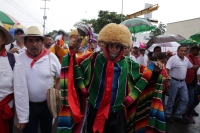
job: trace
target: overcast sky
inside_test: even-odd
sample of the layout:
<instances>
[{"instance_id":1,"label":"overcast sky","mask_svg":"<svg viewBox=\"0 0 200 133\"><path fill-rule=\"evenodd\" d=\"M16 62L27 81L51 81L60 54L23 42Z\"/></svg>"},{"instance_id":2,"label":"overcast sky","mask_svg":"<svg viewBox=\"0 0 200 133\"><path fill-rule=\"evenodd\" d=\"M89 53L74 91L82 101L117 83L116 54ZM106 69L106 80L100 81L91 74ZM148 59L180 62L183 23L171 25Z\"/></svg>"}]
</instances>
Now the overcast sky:
<instances>
[{"instance_id":1,"label":"overcast sky","mask_svg":"<svg viewBox=\"0 0 200 133\"><path fill-rule=\"evenodd\" d=\"M98 18L98 14L99 10L105 10L112 11L116 12L120 14L122 11L122 0L51 0L46 2L46 5L49 10L46 10L46 14L47 18L46 23L46 32L49 32L53 30L57 30L62 29L66 31L70 31L70 29L74 29L73 25L80 20L84 18L89 19ZM154 5L159 4L158 10L153 12L153 19L156 19L166 24L174 22L179 21L196 18L200 17L200 0L142 0L123 0L123 15L131 14L140 10L144 9L145 3L149 3ZM44 10L40 9L44 7L45 2L41 0L0 0L0 10L7 13L13 17L26 27L33 26L38 26L43 33L43 20ZM139 16L142 17L144 16Z\"/></svg>"}]
</instances>

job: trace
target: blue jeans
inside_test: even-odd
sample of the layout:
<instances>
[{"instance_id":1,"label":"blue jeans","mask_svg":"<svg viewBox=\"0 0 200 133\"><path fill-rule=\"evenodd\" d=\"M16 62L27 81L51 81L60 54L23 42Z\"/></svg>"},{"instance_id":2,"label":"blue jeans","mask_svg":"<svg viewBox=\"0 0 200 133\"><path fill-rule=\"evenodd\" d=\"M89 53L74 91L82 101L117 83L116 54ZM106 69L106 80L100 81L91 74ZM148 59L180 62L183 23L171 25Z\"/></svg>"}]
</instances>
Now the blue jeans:
<instances>
[{"instance_id":1,"label":"blue jeans","mask_svg":"<svg viewBox=\"0 0 200 133\"><path fill-rule=\"evenodd\" d=\"M182 118L182 116L184 113L187 106L188 100L188 92L187 87L185 81L180 82L173 79L171 79L170 82L171 83L170 88L170 97L169 95L168 100L165 111L165 115L166 117L170 117L172 113L172 109L174 102L175 99L177 95L179 95L180 101L176 111L174 114L174 117L178 118Z\"/></svg>"},{"instance_id":2,"label":"blue jeans","mask_svg":"<svg viewBox=\"0 0 200 133\"><path fill-rule=\"evenodd\" d=\"M191 85L192 84L187 84L188 93L188 97L189 99L187 107L189 108L193 102L195 97L195 93L194 95L195 90L195 86Z\"/></svg>"},{"instance_id":3,"label":"blue jeans","mask_svg":"<svg viewBox=\"0 0 200 133\"><path fill-rule=\"evenodd\" d=\"M197 97L197 93L195 89L194 90L194 99L191 105L189 106L188 107L187 115L192 115L193 112L195 107L199 104L199 99ZM196 86L199 91L200 89L200 85L196 84L198 85Z\"/></svg>"},{"instance_id":4,"label":"blue jeans","mask_svg":"<svg viewBox=\"0 0 200 133\"><path fill-rule=\"evenodd\" d=\"M48 108L47 103L48 102L36 103L32 103L30 102L29 106L30 108L29 121L26 126L24 130L23 129L23 133L38 133L39 125L40 127L41 133L51 133L52 129L52 122L53 118Z\"/></svg>"}]
</instances>

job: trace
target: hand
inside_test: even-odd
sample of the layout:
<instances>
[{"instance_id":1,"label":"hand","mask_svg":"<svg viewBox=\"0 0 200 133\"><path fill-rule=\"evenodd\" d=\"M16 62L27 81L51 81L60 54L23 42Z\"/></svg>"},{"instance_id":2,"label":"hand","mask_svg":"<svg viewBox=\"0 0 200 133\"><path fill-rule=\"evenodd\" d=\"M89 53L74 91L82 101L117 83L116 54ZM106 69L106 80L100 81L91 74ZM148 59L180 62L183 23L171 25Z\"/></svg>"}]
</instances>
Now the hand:
<instances>
[{"instance_id":1,"label":"hand","mask_svg":"<svg viewBox=\"0 0 200 133\"><path fill-rule=\"evenodd\" d=\"M163 78L164 83L165 82L168 82L171 78L169 75L168 76Z\"/></svg>"},{"instance_id":2,"label":"hand","mask_svg":"<svg viewBox=\"0 0 200 133\"><path fill-rule=\"evenodd\" d=\"M20 130L23 130L25 128L26 124L27 123L19 123L17 127L19 131Z\"/></svg>"},{"instance_id":3,"label":"hand","mask_svg":"<svg viewBox=\"0 0 200 133\"><path fill-rule=\"evenodd\" d=\"M193 68L194 69L198 69L200 67L197 65L193 65L192 69Z\"/></svg>"},{"instance_id":4,"label":"hand","mask_svg":"<svg viewBox=\"0 0 200 133\"><path fill-rule=\"evenodd\" d=\"M16 48L11 48L13 49L9 50L9 52L14 53L18 52L18 49Z\"/></svg>"},{"instance_id":5,"label":"hand","mask_svg":"<svg viewBox=\"0 0 200 133\"><path fill-rule=\"evenodd\" d=\"M155 66L154 70L155 72L159 72L164 68L164 64L159 61L155 62L154 61Z\"/></svg>"}]
</instances>

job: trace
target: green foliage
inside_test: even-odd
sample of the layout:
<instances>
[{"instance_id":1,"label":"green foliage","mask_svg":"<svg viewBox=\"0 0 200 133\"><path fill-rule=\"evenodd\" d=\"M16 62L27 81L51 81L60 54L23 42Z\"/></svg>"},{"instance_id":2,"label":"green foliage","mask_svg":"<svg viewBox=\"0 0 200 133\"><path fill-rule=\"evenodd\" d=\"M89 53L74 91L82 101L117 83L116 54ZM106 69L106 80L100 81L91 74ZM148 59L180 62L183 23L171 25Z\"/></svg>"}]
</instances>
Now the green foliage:
<instances>
[{"instance_id":1,"label":"green foliage","mask_svg":"<svg viewBox=\"0 0 200 133\"><path fill-rule=\"evenodd\" d=\"M80 24L84 24L91 23L92 25L92 27L95 33L99 33L100 30L106 25L110 23L117 23L117 24L121 23L121 14L118 14L115 12L104 11L100 10L98 16L98 18L97 19L93 19L89 20L83 19L80 21L74 24L76 25L73 26L77 27ZM125 17L123 14L122 16L122 21L126 20L125 19Z\"/></svg>"},{"instance_id":2,"label":"green foliage","mask_svg":"<svg viewBox=\"0 0 200 133\"><path fill-rule=\"evenodd\" d=\"M57 30L53 30L52 32L46 33L51 36L55 33L57 33Z\"/></svg>"},{"instance_id":3,"label":"green foliage","mask_svg":"<svg viewBox=\"0 0 200 133\"><path fill-rule=\"evenodd\" d=\"M152 32L154 35L155 36L161 35L165 33L166 31L166 25L161 22L160 22L158 26L156 26L155 30L152 31Z\"/></svg>"}]
</instances>

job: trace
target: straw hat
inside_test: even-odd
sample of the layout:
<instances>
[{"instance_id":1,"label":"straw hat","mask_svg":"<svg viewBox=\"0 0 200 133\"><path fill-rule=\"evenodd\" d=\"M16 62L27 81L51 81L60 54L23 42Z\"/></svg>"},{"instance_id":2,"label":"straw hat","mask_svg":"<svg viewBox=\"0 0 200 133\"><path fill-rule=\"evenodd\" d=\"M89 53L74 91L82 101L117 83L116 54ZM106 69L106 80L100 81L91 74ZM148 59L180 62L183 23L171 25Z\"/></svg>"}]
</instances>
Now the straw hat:
<instances>
[{"instance_id":1,"label":"straw hat","mask_svg":"<svg viewBox=\"0 0 200 133\"><path fill-rule=\"evenodd\" d=\"M98 38L98 42L99 44L103 43L107 44L105 43L117 43L122 45L126 47L130 47L132 43L132 37L130 32L128 28L125 26L121 24L109 23L111 24L108 24L104 27L103 28L100 32Z\"/></svg>"},{"instance_id":2,"label":"straw hat","mask_svg":"<svg viewBox=\"0 0 200 133\"><path fill-rule=\"evenodd\" d=\"M5 34L6 40L5 45L7 45L13 42L13 38L11 34L6 30L1 22L0 23L0 30Z\"/></svg>"},{"instance_id":3,"label":"straw hat","mask_svg":"<svg viewBox=\"0 0 200 133\"><path fill-rule=\"evenodd\" d=\"M20 37L19 40L21 43L24 43L24 38L29 36L33 36L42 37L44 42L45 38L46 40L46 37L42 35L38 27L36 26L33 26L29 27L26 31L26 35Z\"/></svg>"}]
</instances>

